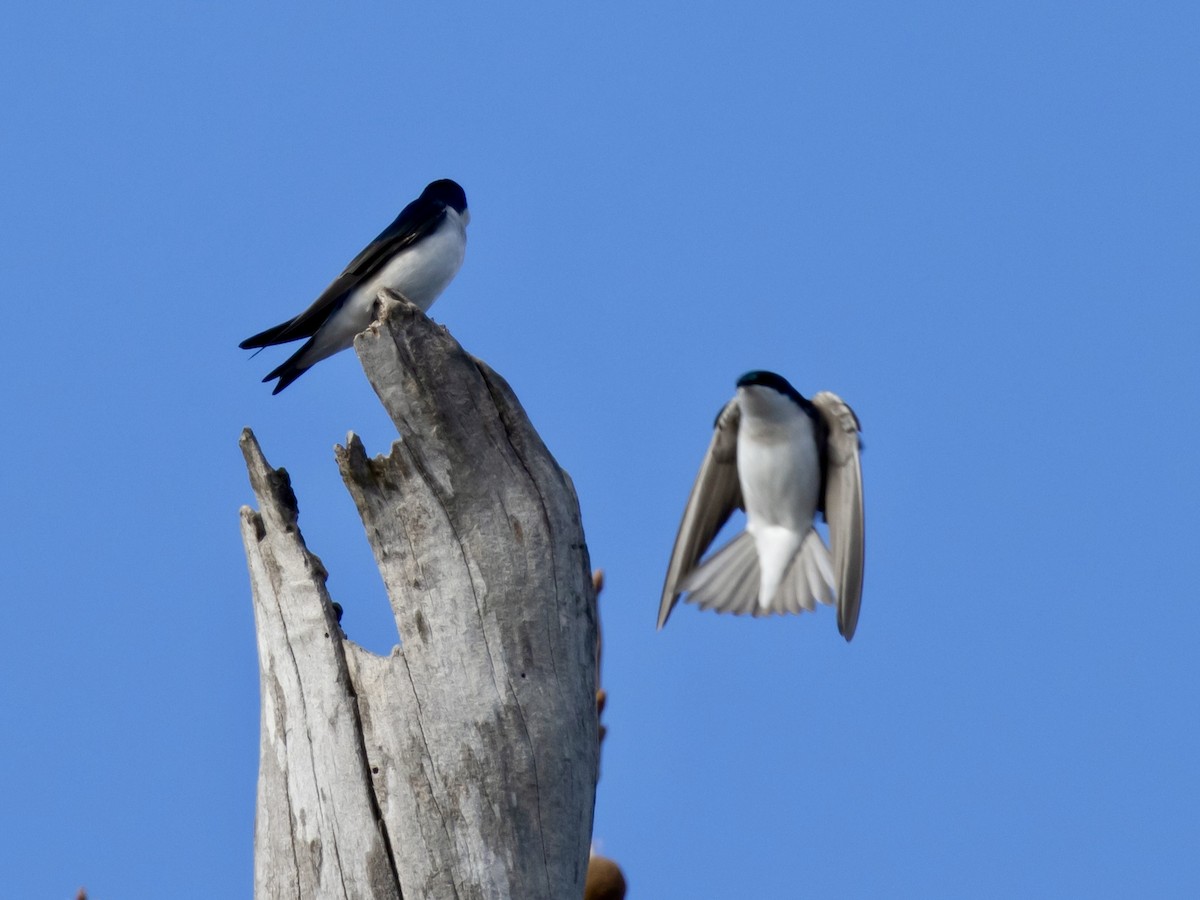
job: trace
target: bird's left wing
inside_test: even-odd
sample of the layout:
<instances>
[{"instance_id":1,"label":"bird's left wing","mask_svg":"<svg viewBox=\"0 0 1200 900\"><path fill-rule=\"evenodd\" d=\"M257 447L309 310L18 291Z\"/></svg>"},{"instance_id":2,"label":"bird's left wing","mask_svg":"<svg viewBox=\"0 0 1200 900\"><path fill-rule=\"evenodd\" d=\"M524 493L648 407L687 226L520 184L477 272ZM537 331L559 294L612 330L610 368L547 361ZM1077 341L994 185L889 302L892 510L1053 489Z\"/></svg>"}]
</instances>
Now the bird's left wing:
<instances>
[{"instance_id":1,"label":"bird's left wing","mask_svg":"<svg viewBox=\"0 0 1200 900\"><path fill-rule=\"evenodd\" d=\"M433 232L446 216L446 206L443 202L422 195L404 208L393 222L347 265L341 277L352 276L356 282L363 280L398 252Z\"/></svg>"},{"instance_id":2,"label":"bird's left wing","mask_svg":"<svg viewBox=\"0 0 1200 900\"><path fill-rule=\"evenodd\" d=\"M741 410L736 398L728 402L717 417L713 435L687 503L671 557L661 599L657 627L662 628L681 592L680 585L695 567L704 552L735 509L743 505L736 463L737 436Z\"/></svg>"},{"instance_id":3,"label":"bird's left wing","mask_svg":"<svg viewBox=\"0 0 1200 900\"><path fill-rule=\"evenodd\" d=\"M828 524L837 585L838 628L848 642L854 635L860 611L865 556L863 491L860 454L860 423L851 408L838 396L830 392L819 392L811 400L827 426L824 509Z\"/></svg>"},{"instance_id":4,"label":"bird's left wing","mask_svg":"<svg viewBox=\"0 0 1200 900\"><path fill-rule=\"evenodd\" d=\"M440 201L422 196L407 205L392 223L358 254L308 308L294 318L245 340L239 346L243 349L263 347L310 337L338 310L351 291L371 276L399 252L435 230L446 215L446 205Z\"/></svg>"}]
</instances>

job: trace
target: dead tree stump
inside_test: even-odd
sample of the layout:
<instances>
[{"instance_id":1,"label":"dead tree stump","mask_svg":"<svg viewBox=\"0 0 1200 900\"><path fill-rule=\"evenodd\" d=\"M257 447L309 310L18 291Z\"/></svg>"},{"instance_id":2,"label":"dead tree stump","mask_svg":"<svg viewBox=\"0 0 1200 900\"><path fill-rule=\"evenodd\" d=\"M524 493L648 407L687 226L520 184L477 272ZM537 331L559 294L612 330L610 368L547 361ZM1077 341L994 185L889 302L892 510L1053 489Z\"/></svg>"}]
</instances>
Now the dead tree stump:
<instances>
[{"instance_id":1,"label":"dead tree stump","mask_svg":"<svg viewBox=\"0 0 1200 900\"><path fill-rule=\"evenodd\" d=\"M354 342L367 375L401 435L387 456L369 458L354 433L335 453L341 474L358 507L388 594L402 644L382 658L343 638L325 585L326 571L299 534L297 504L286 471L271 469L249 429L240 441L260 510L241 509L242 529L251 578L260 661L262 710L255 846L255 898L581 898L586 877L597 768L595 595L574 487L544 446L506 382L410 304L384 291L377 322Z\"/></svg>"}]
</instances>

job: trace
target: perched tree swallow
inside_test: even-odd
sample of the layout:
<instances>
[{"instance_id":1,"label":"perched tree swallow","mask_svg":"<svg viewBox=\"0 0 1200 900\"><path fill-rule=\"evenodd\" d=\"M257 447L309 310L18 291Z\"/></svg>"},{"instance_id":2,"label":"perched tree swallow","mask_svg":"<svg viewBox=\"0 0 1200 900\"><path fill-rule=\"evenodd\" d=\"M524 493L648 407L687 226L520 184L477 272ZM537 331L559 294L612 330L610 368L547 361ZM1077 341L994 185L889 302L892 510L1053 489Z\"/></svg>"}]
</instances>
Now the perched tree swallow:
<instances>
[{"instance_id":1,"label":"perched tree swallow","mask_svg":"<svg viewBox=\"0 0 1200 900\"><path fill-rule=\"evenodd\" d=\"M426 312L458 272L465 255L467 225L470 217L463 189L453 180L443 179L430 183L418 198L406 206L395 220L347 266L340 276L300 315L251 337L240 343L242 349L260 348L307 338L306 344L263 379L264 383L278 377L273 394L279 393L317 362L353 345L354 336L371 325L375 300L380 288L391 288Z\"/></svg>"},{"instance_id":2,"label":"perched tree swallow","mask_svg":"<svg viewBox=\"0 0 1200 900\"><path fill-rule=\"evenodd\" d=\"M726 404L717 417L714 433L686 506L669 565L657 622L661 630L681 593L704 609L759 616L815 610L815 603L837 603L839 632L849 641L855 632L860 607L864 562L864 519L858 419L848 405L833 393L821 392L808 401L784 378L772 372L752 371L738 379L736 396ZM746 529L702 563L701 556L736 508L746 510ZM829 525L830 552L814 527L816 513L823 512Z\"/></svg>"}]
</instances>

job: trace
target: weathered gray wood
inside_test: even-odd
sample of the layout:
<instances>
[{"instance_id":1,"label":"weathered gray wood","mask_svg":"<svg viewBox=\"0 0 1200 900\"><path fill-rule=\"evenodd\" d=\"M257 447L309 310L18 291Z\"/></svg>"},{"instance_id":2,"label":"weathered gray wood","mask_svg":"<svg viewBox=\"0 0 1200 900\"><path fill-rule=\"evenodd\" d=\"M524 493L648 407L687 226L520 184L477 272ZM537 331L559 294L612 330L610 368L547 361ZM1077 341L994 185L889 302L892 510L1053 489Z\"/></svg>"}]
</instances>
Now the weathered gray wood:
<instances>
[{"instance_id":1,"label":"weathered gray wood","mask_svg":"<svg viewBox=\"0 0 1200 900\"><path fill-rule=\"evenodd\" d=\"M339 467L363 519L404 644L389 657L378 657L342 639L332 617L320 562L305 550L295 522L294 499L261 459L251 435L242 438L262 515L243 509L243 528L254 588L263 678L263 743L256 836L256 896L380 897L379 872L390 872L406 898L563 898L583 896L598 756L595 698L595 599L574 489L541 442L506 383L406 301L393 297L382 302L379 321L355 341L367 374L402 436L387 457L368 458L357 436L336 450ZM351 821L361 874L339 894L326 874L330 841L337 847L340 878L349 839L336 828L314 834L323 850L305 858L299 835L313 844L312 827ZM292 773L300 764L294 753L312 761L307 784Z\"/></svg>"},{"instance_id":2,"label":"weathered gray wood","mask_svg":"<svg viewBox=\"0 0 1200 900\"><path fill-rule=\"evenodd\" d=\"M260 760L255 835L255 897L398 898L399 892L391 855L373 809L372 779L366 767L357 707L339 629L325 586L326 573L319 559L307 550L296 524L297 506L286 471L269 468L252 433L247 428L240 441L260 510L241 509L242 532L250 570L260 662L261 721Z\"/></svg>"}]
</instances>

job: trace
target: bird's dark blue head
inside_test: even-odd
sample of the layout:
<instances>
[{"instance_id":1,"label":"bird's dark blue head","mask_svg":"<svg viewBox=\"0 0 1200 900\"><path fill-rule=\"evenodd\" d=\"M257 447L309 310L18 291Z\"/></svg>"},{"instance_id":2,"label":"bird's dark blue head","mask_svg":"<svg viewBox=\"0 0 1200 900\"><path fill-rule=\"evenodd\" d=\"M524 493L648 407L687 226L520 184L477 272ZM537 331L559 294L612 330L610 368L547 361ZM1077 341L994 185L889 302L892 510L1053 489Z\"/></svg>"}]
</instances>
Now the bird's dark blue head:
<instances>
[{"instance_id":1,"label":"bird's dark blue head","mask_svg":"<svg viewBox=\"0 0 1200 900\"><path fill-rule=\"evenodd\" d=\"M737 387L760 386L769 388L788 397L806 410L810 405L810 401L805 398L783 377L773 372L762 370L753 370L742 375L737 381Z\"/></svg>"},{"instance_id":2,"label":"bird's dark blue head","mask_svg":"<svg viewBox=\"0 0 1200 900\"><path fill-rule=\"evenodd\" d=\"M453 180L447 179L440 179L429 184L422 193L422 199L435 200L452 208L461 215L467 210L467 202L463 188Z\"/></svg>"}]
</instances>

